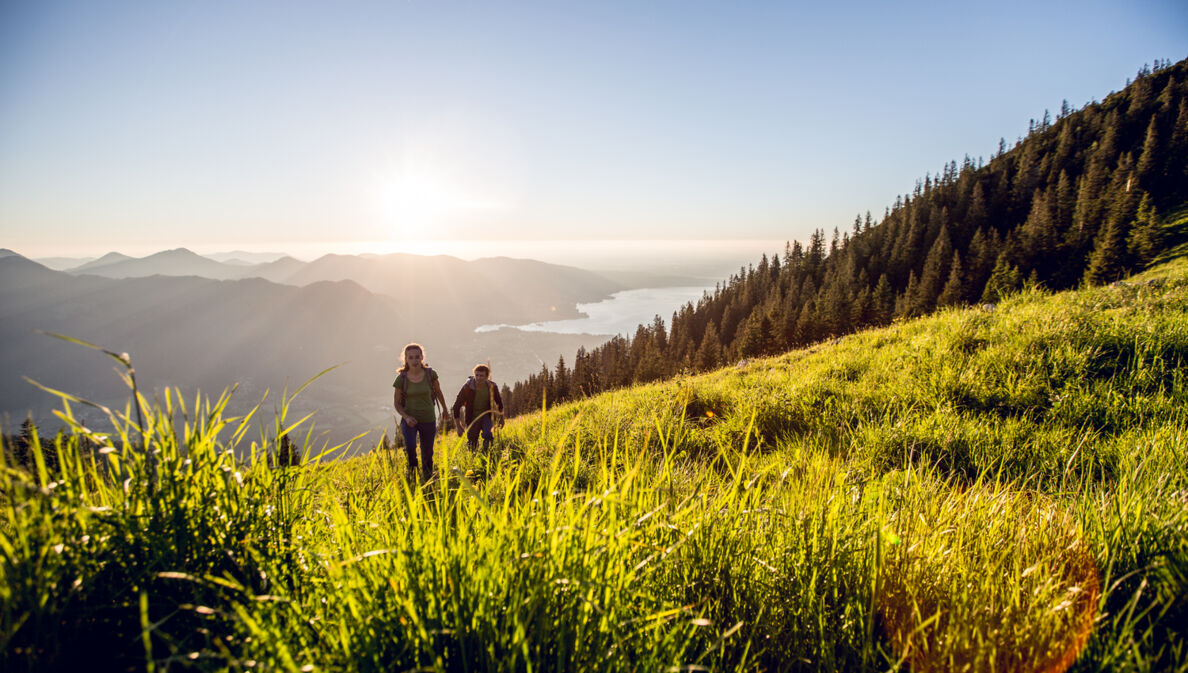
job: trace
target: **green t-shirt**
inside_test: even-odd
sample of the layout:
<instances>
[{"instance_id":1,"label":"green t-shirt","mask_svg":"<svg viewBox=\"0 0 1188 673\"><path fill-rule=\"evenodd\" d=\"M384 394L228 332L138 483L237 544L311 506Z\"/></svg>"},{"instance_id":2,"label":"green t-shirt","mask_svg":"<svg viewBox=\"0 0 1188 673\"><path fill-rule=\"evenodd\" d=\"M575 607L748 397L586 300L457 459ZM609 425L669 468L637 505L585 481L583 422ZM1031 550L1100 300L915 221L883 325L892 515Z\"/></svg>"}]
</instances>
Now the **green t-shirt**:
<instances>
[{"instance_id":1,"label":"green t-shirt","mask_svg":"<svg viewBox=\"0 0 1188 673\"><path fill-rule=\"evenodd\" d=\"M481 385L476 384L475 388L474 407L474 414L476 418L481 414L491 408L490 399L490 386L487 382Z\"/></svg>"},{"instance_id":2,"label":"green t-shirt","mask_svg":"<svg viewBox=\"0 0 1188 673\"><path fill-rule=\"evenodd\" d=\"M433 401L433 392L431 380L436 381L438 377L436 371L429 369L430 376L426 376L419 382L409 381L405 393L404 408L406 412L414 417L419 422L436 422L436 414ZM392 385L398 389L403 389L405 373L399 373Z\"/></svg>"}]
</instances>

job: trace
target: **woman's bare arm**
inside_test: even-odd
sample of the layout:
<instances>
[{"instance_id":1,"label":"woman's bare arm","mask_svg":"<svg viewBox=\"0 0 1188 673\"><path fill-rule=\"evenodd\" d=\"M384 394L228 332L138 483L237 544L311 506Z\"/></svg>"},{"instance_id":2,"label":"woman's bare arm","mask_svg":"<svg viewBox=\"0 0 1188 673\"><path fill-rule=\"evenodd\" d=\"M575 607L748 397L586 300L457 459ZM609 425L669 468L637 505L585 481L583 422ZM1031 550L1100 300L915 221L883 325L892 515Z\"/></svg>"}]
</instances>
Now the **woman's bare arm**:
<instances>
[{"instance_id":1,"label":"woman's bare arm","mask_svg":"<svg viewBox=\"0 0 1188 673\"><path fill-rule=\"evenodd\" d=\"M416 419L408 414L404 409L401 400L401 388L395 388L394 393L393 405L398 415L402 419L411 427L415 427L416 423Z\"/></svg>"}]
</instances>

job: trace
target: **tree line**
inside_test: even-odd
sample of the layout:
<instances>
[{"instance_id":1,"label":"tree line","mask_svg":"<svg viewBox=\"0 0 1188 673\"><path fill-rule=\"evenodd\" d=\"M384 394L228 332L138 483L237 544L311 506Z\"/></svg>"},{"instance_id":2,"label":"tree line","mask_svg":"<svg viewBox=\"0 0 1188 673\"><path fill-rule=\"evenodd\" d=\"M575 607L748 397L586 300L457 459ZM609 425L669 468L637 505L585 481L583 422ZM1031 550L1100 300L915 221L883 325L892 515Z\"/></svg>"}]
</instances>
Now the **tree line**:
<instances>
[{"instance_id":1,"label":"tree line","mask_svg":"<svg viewBox=\"0 0 1188 673\"><path fill-rule=\"evenodd\" d=\"M768 355L949 306L992 301L1029 283L1055 290L1110 282L1141 269L1175 241L1161 226L1162 219L1188 202L1188 60L1145 65L1124 90L1073 111L1066 101L1054 120L1047 110L1009 150L1004 139L990 161L953 161L917 182L913 191L898 198L876 224L869 211L845 231L815 231L806 244L791 242L782 252L745 267L698 300L676 310L667 325L660 316L638 327L632 337L616 336L592 350L579 349L571 361L564 360L502 390L509 416L576 398L685 373L706 372L742 358Z\"/></svg>"}]
</instances>

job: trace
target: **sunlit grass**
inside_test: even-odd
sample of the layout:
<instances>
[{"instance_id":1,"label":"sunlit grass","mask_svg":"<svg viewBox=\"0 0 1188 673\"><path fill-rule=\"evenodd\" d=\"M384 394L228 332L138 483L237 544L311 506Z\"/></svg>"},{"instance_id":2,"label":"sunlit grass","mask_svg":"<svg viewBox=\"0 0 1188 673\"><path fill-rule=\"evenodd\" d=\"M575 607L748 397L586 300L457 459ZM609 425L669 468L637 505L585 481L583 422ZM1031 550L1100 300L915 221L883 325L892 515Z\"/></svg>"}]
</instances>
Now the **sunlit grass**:
<instances>
[{"instance_id":1,"label":"sunlit grass","mask_svg":"<svg viewBox=\"0 0 1188 673\"><path fill-rule=\"evenodd\" d=\"M28 465L4 464L0 532L0 662L6 670L67 668L261 670L878 670L949 671L1181 670L1188 666L1188 463L1183 364L1188 352L1188 264L1180 259L1128 284L1055 295L1027 291L994 308L956 310L713 373L606 394L510 422L490 455L470 453L455 436L438 439L438 480L424 488L406 477L403 457L378 451L351 460L319 461L309 445L309 419L278 419L268 436L248 438L253 419L227 416L225 397L184 402L169 390L112 413L115 430L100 436L74 422L70 397L62 405L69 432L35 441ZM305 441L303 467L269 464L285 434Z\"/></svg>"}]
</instances>

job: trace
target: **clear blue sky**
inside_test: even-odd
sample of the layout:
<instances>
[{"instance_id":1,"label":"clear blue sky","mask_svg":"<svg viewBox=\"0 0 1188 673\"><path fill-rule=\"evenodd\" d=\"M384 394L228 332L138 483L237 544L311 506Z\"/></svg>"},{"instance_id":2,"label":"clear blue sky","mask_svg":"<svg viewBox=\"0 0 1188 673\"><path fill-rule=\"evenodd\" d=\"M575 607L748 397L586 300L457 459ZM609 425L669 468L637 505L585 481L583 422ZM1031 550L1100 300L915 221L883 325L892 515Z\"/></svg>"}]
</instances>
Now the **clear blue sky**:
<instances>
[{"instance_id":1,"label":"clear blue sky","mask_svg":"<svg viewBox=\"0 0 1188 673\"><path fill-rule=\"evenodd\" d=\"M0 4L0 245L31 256L97 254L113 249L135 254L169 247L282 249L294 242L390 243L394 249L425 239L803 239L815 227L846 226L860 210L876 214L950 159L992 154L1002 136L1012 144L1047 107L1055 114L1064 98L1076 107L1121 88L1145 62L1188 57L1188 4L1182 0L1114 0L970 2L425 2L75 2L6 0Z\"/></svg>"}]
</instances>

